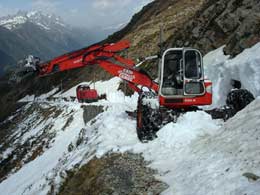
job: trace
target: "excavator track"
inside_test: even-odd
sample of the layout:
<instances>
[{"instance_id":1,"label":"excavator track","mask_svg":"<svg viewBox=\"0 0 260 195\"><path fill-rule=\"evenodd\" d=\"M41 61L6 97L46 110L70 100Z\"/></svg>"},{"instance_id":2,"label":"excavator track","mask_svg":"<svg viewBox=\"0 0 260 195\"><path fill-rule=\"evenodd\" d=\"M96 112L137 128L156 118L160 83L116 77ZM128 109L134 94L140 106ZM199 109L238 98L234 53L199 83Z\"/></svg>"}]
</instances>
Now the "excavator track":
<instances>
[{"instance_id":1,"label":"excavator track","mask_svg":"<svg viewBox=\"0 0 260 195\"><path fill-rule=\"evenodd\" d=\"M142 104L142 102L140 102L139 104L138 102L137 115L137 134L140 141L145 143L156 138L156 133L160 128L161 123L161 119L158 111L153 109L147 105ZM153 116L153 120L151 117L149 116ZM154 120L154 117L156 117L156 120Z\"/></svg>"},{"instance_id":2,"label":"excavator track","mask_svg":"<svg viewBox=\"0 0 260 195\"><path fill-rule=\"evenodd\" d=\"M157 106L159 107L154 106L146 100L151 100L151 96L147 93L143 93L139 96L137 110L137 133L138 137L141 142L146 143L158 137L157 136L156 134L159 130L161 128L165 125L170 122L176 122L178 118L181 114L185 113L187 111L181 110L177 110L169 109L162 107ZM159 101L154 97L155 101Z\"/></svg>"}]
</instances>

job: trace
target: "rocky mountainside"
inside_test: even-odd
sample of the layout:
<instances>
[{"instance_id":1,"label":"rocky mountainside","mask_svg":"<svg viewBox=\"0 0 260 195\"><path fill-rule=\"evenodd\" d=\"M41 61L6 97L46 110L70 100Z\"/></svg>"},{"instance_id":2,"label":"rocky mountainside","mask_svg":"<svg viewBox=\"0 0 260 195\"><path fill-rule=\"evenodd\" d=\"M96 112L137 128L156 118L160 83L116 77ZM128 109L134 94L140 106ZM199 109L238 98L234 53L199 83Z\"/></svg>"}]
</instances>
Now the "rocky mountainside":
<instances>
[{"instance_id":1,"label":"rocky mountainside","mask_svg":"<svg viewBox=\"0 0 260 195\"><path fill-rule=\"evenodd\" d=\"M164 33L163 39L166 40L173 35L178 31L189 21L195 16L195 14L201 10L205 0L169 0L165 1L161 0L156 0L145 6L139 13L135 14L129 24L124 28L120 31L112 35L107 39L110 41L116 41L119 39L126 39L131 40L132 46L128 54L133 58L143 57L149 55L155 55L158 51L158 45L159 41L160 27L163 27Z\"/></svg>"},{"instance_id":2,"label":"rocky mountainside","mask_svg":"<svg viewBox=\"0 0 260 195\"><path fill-rule=\"evenodd\" d=\"M205 53L224 45L227 45L224 49L225 53L229 55L234 56L242 52L244 49L252 46L260 41L260 3L258 0L221 0L215 1L209 0L204 3L201 9L196 13L195 17L183 26L182 30L172 35L168 40L169 46L192 46L201 50Z\"/></svg>"},{"instance_id":3,"label":"rocky mountainside","mask_svg":"<svg viewBox=\"0 0 260 195\"><path fill-rule=\"evenodd\" d=\"M164 38L168 47L194 47L200 49L204 54L223 45L226 45L225 50L226 54L236 55L244 49L252 46L260 40L259 27L259 22L260 2L257 0L198 0L156 0L146 6L138 13L134 15L130 23L120 31L110 36L108 40L113 41L120 39L129 39L132 43L132 47L130 51L130 55L135 58L136 57L144 56L156 53L158 49L160 26L164 28Z\"/></svg>"},{"instance_id":4,"label":"rocky mountainside","mask_svg":"<svg viewBox=\"0 0 260 195\"><path fill-rule=\"evenodd\" d=\"M20 12L15 15L0 18L0 52L2 57L0 61L2 71L7 66L13 65L19 60L30 54L41 57L40 58L45 61L63 53L77 49L87 45L91 43L92 39L91 35L84 29L74 28L63 22L62 19L54 15L46 14L37 11L29 12Z\"/></svg>"}]
</instances>

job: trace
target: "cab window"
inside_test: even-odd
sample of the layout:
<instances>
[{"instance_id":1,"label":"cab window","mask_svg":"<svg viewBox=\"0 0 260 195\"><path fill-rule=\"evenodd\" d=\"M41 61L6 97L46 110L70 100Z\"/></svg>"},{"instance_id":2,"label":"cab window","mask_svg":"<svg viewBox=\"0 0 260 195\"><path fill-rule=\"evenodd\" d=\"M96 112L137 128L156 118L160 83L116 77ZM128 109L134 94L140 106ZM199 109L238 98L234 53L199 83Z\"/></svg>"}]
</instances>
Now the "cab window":
<instances>
[{"instance_id":1,"label":"cab window","mask_svg":"<svg viewBox=\"0 0 260 195\"><path fill-rule=\"evenodd\" d=\"M201 57L199 53L197 51L193 50L189 50L185 52L185 77L189 79L198 79L202 77L202 74L201 69L202 71L201 65L202 67L201 61Z\"/></svg>"}]
</instances>

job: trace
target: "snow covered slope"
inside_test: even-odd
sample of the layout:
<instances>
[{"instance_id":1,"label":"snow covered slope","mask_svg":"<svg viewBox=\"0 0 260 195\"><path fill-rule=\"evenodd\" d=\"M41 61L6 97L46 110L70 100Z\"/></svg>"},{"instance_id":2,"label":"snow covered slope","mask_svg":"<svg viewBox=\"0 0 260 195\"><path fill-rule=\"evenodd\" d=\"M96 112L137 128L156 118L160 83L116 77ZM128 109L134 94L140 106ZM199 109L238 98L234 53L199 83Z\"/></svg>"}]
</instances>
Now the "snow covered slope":
<instances>
[{"instance_id":1,"label":"snow covered slope","mask_svg":"<svg viewBox=\"0 0 260 195\"><path fill-rule=\"evenodd\" d=\"M243 194L258 195L260 190L260 182L257 178L260 174L259 170L260 158L260 99L258 98L234 117L226 122L211 119L209 115L201 111L187 113L179 117L177 123L170 123L165 126L157 133L158 138L146 144L141 144L136 135L136 121L127 115L125 111L135 111L138 96L125 97L121 91L117 91L120 79L114 78L108 81L96 83L96 88L100 93L105 92L108 98L95 103L81 105L77 101L71 102L66 102L60 99L52 99L46 97L69 97L75 95L75 88L63 93L57 93L56 88L47 94L43 94L40 98L24 98L23 101L31 101L21 110L4 123L20 123L13 127L0 145L0 164L9 169L0 183L0 192L4 194L29 194L44 194L58 192L60 184L67 177L67 171L77 168L85 164L95 156L100 157L108 153L114 152L118 153L129 152L141 154L148 161L151 168L158 170L157 178L165 182L170 186L163 194L170 195L174 194L185 195L232 195ZM216 101L220 101L222 97L219 90L223 83L217 82L219 78L213 75L212 68L209 64L219 68L220 72L225 75L233 75L241 79L244 86L250 85L251 89L255 89L254 94L259 96L258 68L253 62L258 63L258 58L246 57L255 53L259 49L260 45L257 45L251 49L246 51L233 60L226 59L215 56L222 56L221 49L216 51L219 55L211 53L208 57L208 76L212 75L217 86L214 90ZM103 106L103 111L89 121L84 120L84 115L92 112L93 106ZM249 76L247 81L238 67L249 67L256 72L245 72ZM14 165L11 169L3 162L7 161ZM255 175L256 179L250 179L250 175ZM220 60L220 66L219 61L214 64L215 59ZM223 89L228 90L228 86Z\"/></svg>"}]
</instances>

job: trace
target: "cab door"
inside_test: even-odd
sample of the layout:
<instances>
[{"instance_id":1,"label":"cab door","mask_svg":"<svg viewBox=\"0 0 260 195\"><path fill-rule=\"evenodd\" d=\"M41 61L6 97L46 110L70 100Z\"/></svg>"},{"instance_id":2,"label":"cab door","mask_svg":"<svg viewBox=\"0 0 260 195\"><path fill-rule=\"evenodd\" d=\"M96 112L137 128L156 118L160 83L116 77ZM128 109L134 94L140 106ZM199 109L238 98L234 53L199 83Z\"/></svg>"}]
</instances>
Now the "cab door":
<instances>
[{"instance_id":1,"label":"cab door","mask_svg":"<svg viewBox=\"0 0 260 195\"><path fill-rule=\"evenodd\" d=\"M162 57L162 61L160 75L160 89L159 94L164 97L167 98L176 98L183 97L183 68L183 49L181 48L172 48L165 51Z\"/></svg>"}]
</instances>

